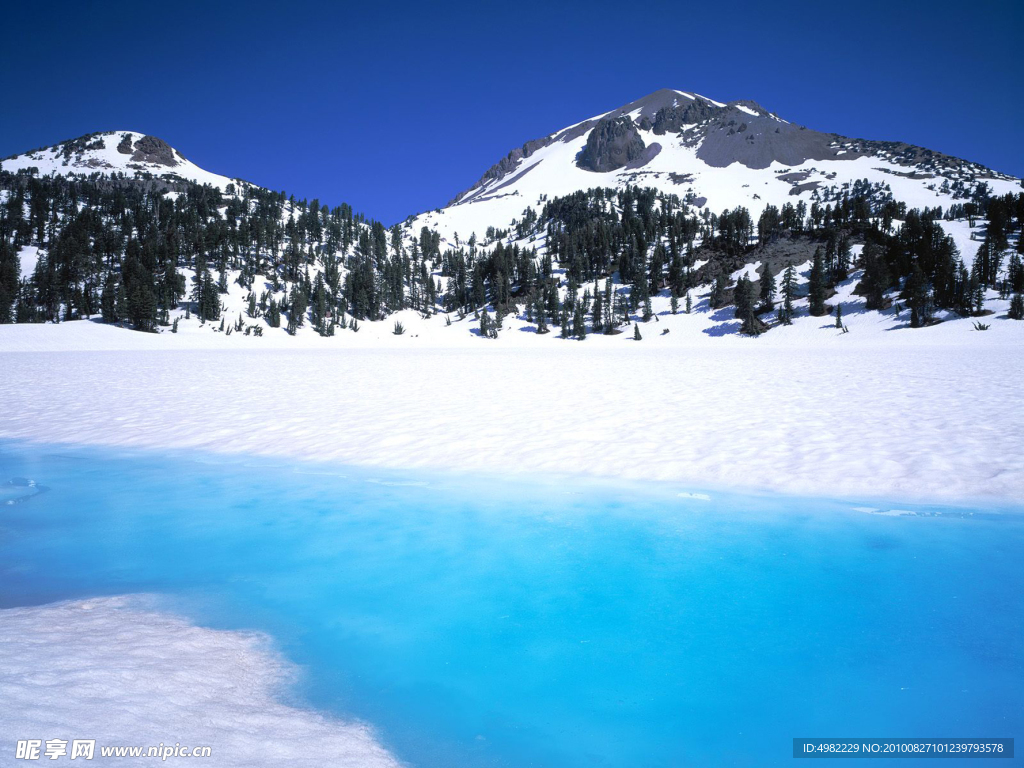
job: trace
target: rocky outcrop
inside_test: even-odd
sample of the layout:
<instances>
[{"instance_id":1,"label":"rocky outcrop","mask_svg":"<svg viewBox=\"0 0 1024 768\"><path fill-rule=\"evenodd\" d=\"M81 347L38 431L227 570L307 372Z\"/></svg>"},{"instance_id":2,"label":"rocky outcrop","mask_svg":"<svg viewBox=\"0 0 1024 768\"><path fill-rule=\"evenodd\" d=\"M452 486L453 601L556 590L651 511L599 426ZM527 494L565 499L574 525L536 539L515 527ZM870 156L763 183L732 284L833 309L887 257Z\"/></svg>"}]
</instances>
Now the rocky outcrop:
<instances>
[{"instance_id":1,"label":"rocky outcrop","mask_svg":"<svg viewBox=\"0 0 1024 768\"><path fill-rule=\"evenodd\" d=\"M590 132L585 146L576 158L577 166L582 169L597 172L609 172L619 169L643 159L647 148L631 118L627 116L601 119Z\"/></svg>"},{"instance_id":2,"label":"rocky outcrop","mask_svg":"<svg viewBox=\"0 0 1024 768\"><path fill-rule=\"evenodd\" d=\"M703 122L712 118L721 113L723 109L703 100L695 100L686 104L662 108L656 114L652 122L651 130L658 135L663 135L667 133L678 133L684 125L691 125Z\"/></svg>"},{"instance_id":3,"label":"rocky outcrop","mask_svg":"<svg viewBox=\"0 0 1024 768\"><path fill-rule=\"evenodd\" d=\"M134 142L134 152L131 159L136 162L140 162L173 166L178 165L172 147L159 138L146 135Z\"/></svg>"}]
</instances>

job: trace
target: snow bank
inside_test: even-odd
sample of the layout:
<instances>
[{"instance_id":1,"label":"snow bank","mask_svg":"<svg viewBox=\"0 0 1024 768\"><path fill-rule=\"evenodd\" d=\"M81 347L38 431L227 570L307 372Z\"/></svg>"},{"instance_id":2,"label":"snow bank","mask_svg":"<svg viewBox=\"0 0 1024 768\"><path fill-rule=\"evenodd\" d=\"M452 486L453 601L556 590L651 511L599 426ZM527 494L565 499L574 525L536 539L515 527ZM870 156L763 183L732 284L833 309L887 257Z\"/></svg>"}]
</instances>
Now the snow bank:
<instances>
[{"instance_id":1,"label":"snow bank","mask_svg":"<svg viewBox=\"0 0 1024 768\"><path fill-rule=\"evenodd\" d=\"M192 343L218 343L219 349L180 349L170 346L190 337L137 334L87 323L25 329L38 341L46 331L87 333L153 348L102 352L0 352L0 438L273 455L367 465L513 473L567 473L682 482L693 488L765 489L802 494L896 500L1018 500L1024 496L1024 410L1020 386L1024 367L1014 323L1002 322L983 334L955 322L924 330L841 334L828 318L807 318L806 330L751 339L733 335L711 339L700 333L684 344L677 333L659 336L654 323L644 326L645 340L635 343L626 334L577 342L510 331L496 342L473 337L447 347L421 339L394 336L390 345L277 349L232 345L219 334L193 335ZM534 341L525 348L504 343L512 335ZM850 327L872 320L850 315Z\"/></svg>"},{"instance_id":2,"label":"snow bank","mask_svg":"<svg viewBox=\"0 0 1024 768\"><path fill-rule=\"evenodd\" d=\"M399 765L363 725L344 723L278 703L273 696L293 672L273 653L262 635L197 628L174 616L153 611L145 598L112 597L0 611L0 765L13 765L17 739L96 739L95 764L124 764L124 758L100 758L100 746L176 744L214 747L212 756L200 762L218 766L295 766L394 767Z\"/></svg>"}]
</instances>

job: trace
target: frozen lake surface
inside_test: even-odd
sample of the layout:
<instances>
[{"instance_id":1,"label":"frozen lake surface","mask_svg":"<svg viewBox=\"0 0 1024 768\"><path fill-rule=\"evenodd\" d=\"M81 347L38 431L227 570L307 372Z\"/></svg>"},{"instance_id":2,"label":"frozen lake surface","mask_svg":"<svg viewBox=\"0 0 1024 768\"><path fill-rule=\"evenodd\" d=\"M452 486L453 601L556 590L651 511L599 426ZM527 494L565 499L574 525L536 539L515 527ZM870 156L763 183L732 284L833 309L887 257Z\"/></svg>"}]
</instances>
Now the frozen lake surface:
<instances>
[{"instance_id":1,"label":"frozen lake surface","mask_svg":"<svg viewBox=\"0 0 1024 768\"><path fill-rule=\"evenodd\" d=\"M0 443L0 608L12 608L116 595L155 594L160 610L203 629L262 632L301 674L278 698L341 721L369 723L379 744L411 767L548 766L555 768L790 764L794 736L1020 736L1024 722L1024 603L1024 516L1014 509L965 509L727 494L668 483L638 484L540 477L528 484L492 476L391 471L187 453L165 454ZM0 671L25 695L58 708L75 706L75 695L59 677L41 683L15 664L43 666L60 642L75 643L76 621L48 627L48 640L0 659ZM247 728L259 739L258 719L234 722L230 715L204 734L227 765L231 728ZM21 613L16 634L0 615L0 642L27 644L43 614ZM0 721L32 728L44 715L0 701ZM162 740L200 744L177 722ZM90 685L118 687L117 677L97 671ZM295 754L313 765L330 764L325 755ZM190 722L198 729L210 726L199 709ZM2 739L52 736L5 732ZM160 647L159 624L146 642ZM0 742L1 765L12 747ZM168 621L166 632L188 630Z\"/></svg>"}]
</instances>

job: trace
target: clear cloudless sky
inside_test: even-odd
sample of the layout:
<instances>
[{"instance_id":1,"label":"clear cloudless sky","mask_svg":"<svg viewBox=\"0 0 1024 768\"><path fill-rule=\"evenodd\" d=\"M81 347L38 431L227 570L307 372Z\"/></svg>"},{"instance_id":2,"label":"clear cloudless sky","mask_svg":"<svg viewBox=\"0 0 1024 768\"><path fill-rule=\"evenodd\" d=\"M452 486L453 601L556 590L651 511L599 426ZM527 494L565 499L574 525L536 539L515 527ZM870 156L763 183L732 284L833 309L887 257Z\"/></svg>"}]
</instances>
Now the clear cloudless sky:
<instances>
[{"instance_id":1,"label":"clear cloudless sky","mask_svg":"<svg viewBox=\"0 0 1024 768\"><path fill-rule=\"evenodd\" d=\"M387 224L444 204L515 146L665 87L696 91L721 101L750 98L794 122L855 137L902 140L966 158L1018 176L1024 175L1024 4L1021 0L964 2L899 0L853 2L566 2L304 2L38 2L11 0L4 4L1 65L0 158L98 130L131 129L159 136L206 169L333 205L343 202Z\"/></svg>"}]
</instances>

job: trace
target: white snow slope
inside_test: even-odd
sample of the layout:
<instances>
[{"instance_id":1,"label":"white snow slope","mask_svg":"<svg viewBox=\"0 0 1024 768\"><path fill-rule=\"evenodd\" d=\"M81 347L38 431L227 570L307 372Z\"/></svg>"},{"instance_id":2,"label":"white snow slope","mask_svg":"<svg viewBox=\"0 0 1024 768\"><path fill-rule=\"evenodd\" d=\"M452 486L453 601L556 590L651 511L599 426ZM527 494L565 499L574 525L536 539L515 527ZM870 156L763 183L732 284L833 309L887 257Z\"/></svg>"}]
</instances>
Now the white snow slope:
<instances>
[{"instance_id":1,"label":"white snow slope","mask_svg":"<svg viewBox=\"0 0 1024 768\"><path fill-rule=\"evenodd\" d=\"M40 176L57 175L72 175L89 176L97 173L105 175L123 174L129 177L142 177L155 176L170 180L181 179L214 186L223 190L230 184L246 183L204 170L187 159L175 149L167 147L168 164L132 158L139 141L147 138L145 134L121 130L96 133L78 146L74 140L0 160L0 169L10 172L36 167ZM131 144L131 152L121 152L118 148L122 143Z\"/></svg>"}]
</instances>

